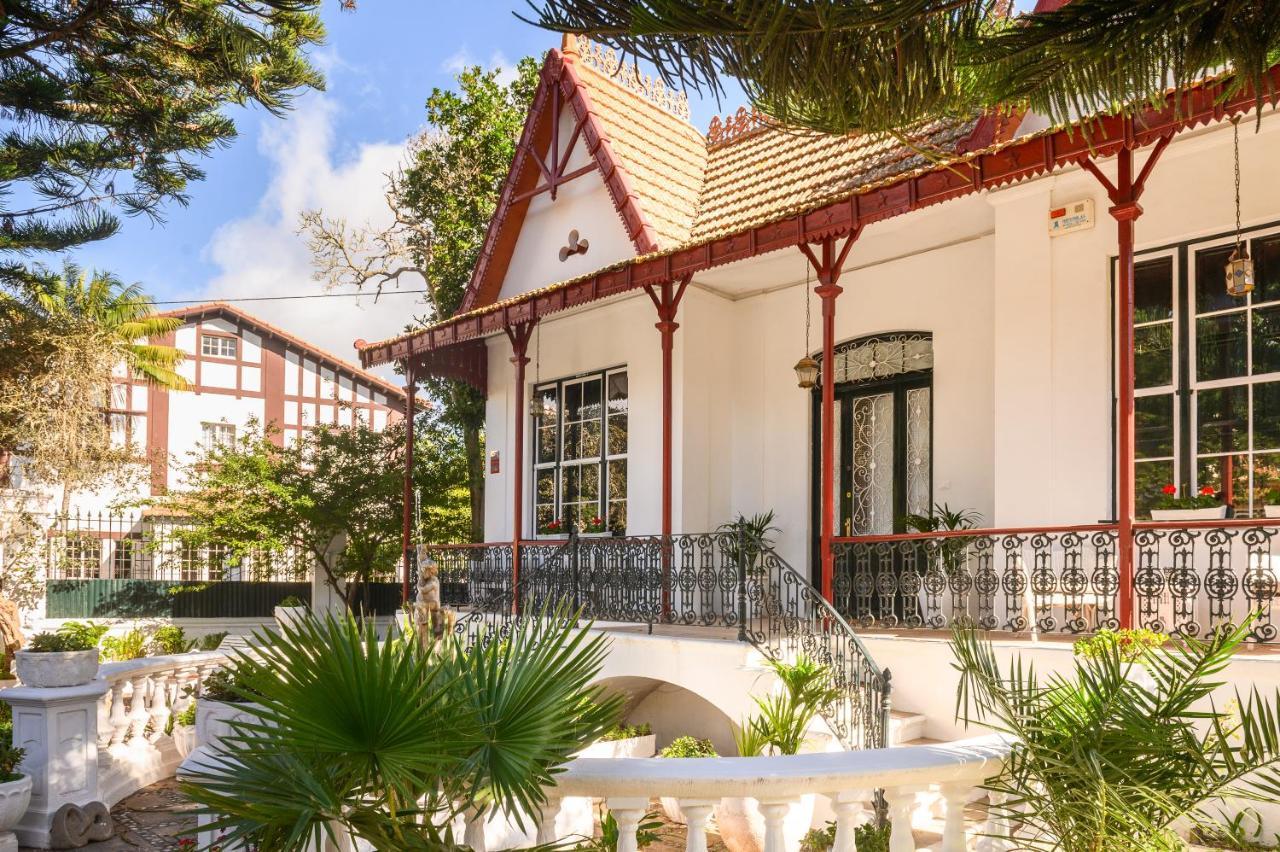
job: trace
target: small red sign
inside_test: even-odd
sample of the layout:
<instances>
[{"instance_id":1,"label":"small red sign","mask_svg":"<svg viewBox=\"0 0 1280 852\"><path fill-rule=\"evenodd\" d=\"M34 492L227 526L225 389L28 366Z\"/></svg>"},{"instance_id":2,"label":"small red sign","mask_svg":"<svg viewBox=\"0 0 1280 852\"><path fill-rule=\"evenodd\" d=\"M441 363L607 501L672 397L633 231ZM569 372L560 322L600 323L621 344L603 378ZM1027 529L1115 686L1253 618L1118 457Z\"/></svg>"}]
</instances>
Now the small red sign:
<instances>
[{"instance_id":1,"label":"small red sign","mask_svg":"<svg viewBox=\"0 0 1280 852\"><path fill-rule=\"evenodd\" d=\"M490 474L496 474L500 473L500 452L495 450L490 453L489 462Z\"/></svg>"}]
</instances>

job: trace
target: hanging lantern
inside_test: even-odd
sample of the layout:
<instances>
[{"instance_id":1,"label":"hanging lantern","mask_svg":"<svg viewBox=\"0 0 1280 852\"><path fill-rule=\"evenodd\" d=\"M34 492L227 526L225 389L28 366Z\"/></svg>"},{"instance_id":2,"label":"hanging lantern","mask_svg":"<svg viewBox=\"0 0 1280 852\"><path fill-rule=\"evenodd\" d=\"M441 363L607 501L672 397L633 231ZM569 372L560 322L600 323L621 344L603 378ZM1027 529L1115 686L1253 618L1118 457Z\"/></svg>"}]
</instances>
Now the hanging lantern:
<instances>
[{"instance_id":1,"label":"hanging lantern","mask_svg":"<svg viewBox=\"0 0 1280 852\"><path fill-rule=\"evenodd\" d=\"M542 395L535 393L529 401L528 410L529 415L536 418L544 416L546 412L546 408Z\"/></svg>"},{"instance_id":2,"label":"hanging lantern","mask_svg":"<svg viewBox=\"0 0 1280 852\"><path fill-rule=\"evenodd\" d=\"M798 381L798 386L802 389L811 389L816 386L820 371L820 366L818 361L806 355L799 360L794 367Z\"/></svg>"},{"instance_id":3,"label":"hanging lantern","mask_svg":"<svg viewBox=\"0 0 1280 852\"><path fill-rule=\"evenodd\" d=\"M1234 297L1243 298L1254 289L1254 266L1246 245L1241 238L1240 165L1238 127L1239 118L1233 119L1235 186L1236 240L1234 249L1228 260L1225 270L1225 280L1227 293Z\"/></svg>"}]
</instances>

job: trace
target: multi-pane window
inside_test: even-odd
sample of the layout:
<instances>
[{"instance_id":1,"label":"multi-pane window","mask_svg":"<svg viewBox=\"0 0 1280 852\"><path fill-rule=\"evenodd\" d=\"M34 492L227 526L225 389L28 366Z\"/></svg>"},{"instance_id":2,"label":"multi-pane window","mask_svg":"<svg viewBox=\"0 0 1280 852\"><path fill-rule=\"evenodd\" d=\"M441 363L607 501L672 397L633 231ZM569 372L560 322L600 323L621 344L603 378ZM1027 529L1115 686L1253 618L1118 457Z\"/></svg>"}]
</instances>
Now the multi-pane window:
<instances>
[{"instance_id":1,"label":"multi-pane window","mask_svg":"<svg viewBox=\"0 0 1280 852\"><path fill-rule=\"evenodd\" d=\"M628 411L628 386L626 370L616 369L538 386L534 391L538 414L533 417L534 521L537 535L563 535L575 527L586 533L626 532Z\"/></svg>"},{"instance_id":2,"label":"multi-pane window","mask_svg":"<svg viewBox=\"0 0 1280 852\"><path fill-rule=\"evenodd\" d=\"M102 552L102 541L97 537L86 534L69 533L63 543L62 578L69 579L97 579L100 575Z\"/></svg>"},{"instance_id":3,"label":"multi-pane window","mask_svg":"<svg viewBox=\"0 0 1280 852\"><path fill-rule=\"evenodd\" d=\"M201 424L202 428L202 435L201 444L204 449L209 450L219 447L227 447L235 442L235 426L231 424L206 422Z\"/></svg>"},{"instance_id":4,"label":"multi-pane window","mask_svg":"<svg viewBox=\"0 0 1280 852\"><path fill-rule=\"evenodd\" d=\"M1274 228L1249 237L1248 246L1255 263L1255 291L1242 299L1226 293L1224 269L1235 243L1233 238L1194 244L1142 260L1136 267L1135 299L1136 480L1140 515L1165 484L1175 484L1184 495L1209 485L1237 516L1260 515L1272 492L1280 488L1280 235Z\"/></svg>"},{"instance_id":5,"label":"multi-pane window","mask_svg":"<svg viewBox=\"0 0 1280 852\"><path fill-rule=\"evenodd\" d=\"M201 352L203 356L234 359L237 353L237 338L231 337L203 334L201 338Z\"/></svg>"},{"instance_id":6,"label":"multi-pane window","mask_svg":"<svg viewBox=\"0 0 1280 852\"><path fill-rule=\"evenodd\" d=\"M112 576L116 579L140 578L140 557L142 553L142 542L138 539L126 537L113 541L112 564Z\"/></svg>"}]
</instances>

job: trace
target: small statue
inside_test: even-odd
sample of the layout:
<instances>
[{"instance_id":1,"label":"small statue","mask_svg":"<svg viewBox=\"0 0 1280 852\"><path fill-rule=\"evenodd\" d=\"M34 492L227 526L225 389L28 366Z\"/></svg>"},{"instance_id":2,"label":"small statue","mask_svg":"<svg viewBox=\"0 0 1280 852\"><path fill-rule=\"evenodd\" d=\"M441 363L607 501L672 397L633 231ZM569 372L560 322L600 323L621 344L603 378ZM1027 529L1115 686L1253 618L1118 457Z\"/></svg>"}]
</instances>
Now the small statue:
<instances>
[{"instance_id":1,"label":"small statue","mask_svg":"<svg viewBox=\"0 0 1280 852\"><path fill-rule=\"evenodd\" d=\"M415 602L413 608L415 627L424 646L429 640L441 638L454 625L454 613L442 606L438 564L419 549L418 573Z\"/></svg>"}]
</instances>

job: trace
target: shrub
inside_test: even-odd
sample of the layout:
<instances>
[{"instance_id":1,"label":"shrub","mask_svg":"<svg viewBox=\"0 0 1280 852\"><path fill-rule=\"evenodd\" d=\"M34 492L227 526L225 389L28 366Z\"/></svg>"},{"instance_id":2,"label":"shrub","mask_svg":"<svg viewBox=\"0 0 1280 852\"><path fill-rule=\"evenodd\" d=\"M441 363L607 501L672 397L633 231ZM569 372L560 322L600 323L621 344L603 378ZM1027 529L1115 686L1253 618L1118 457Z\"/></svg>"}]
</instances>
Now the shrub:
<instances>
[{"instance_id":1,"label":"shrub","mask_svg":"<svg viewBox=\"0 0 1280 852\"><path fill-rule=\"evenodd\" d=\"M231 703L245 703L250 700L244 695L245 684L233 667L226 667L217 670L207 676L203 683L202 697L212 701Z\"/></svg>"},{"instance_id":2,"label":"shrub","mask_svg":"<svg viewBox=\"0 0 1280 852\"><path fill-rule=\"evenodd\" d=\"M620 723L601 736L600 741L614 741L651 735L653 733L650 723L643 723L639 725L629 725Z\"/></svg>"},{"instance_id":3,"label":"shrub","mask_svg":"<svg viewBox=\"0 0 1280 852\"><path fill-rule=\"evenodd\" d=\"M147 637L140 629L133 629L119 636L106 636L102 641L102 654L105 659L112 661L124 661L142 658L146 656L147 648Z\"/></svg>"},{"instance_id":4,"label":"shrub","mask_svg":"<svg viewBox=\"0 0 1280 852\"><path fill-rule=\"evenodd\" d=\"M169 655L186 653L194 647L196 641L186 639L184 628L174 625L166 625L158 628L153 634L150 641L150 650L153 655Z\"/></svg>"},{"instance_id":5,"label":"shrub","mask_svg":"<svg viewBox=\"0 0 1280 852\"><path fill-rule=\"evenodd\" d=\"M195 701L191 701L184 710L174 716L174 720L175 724L183 726L194 726L196 721L196 712L197 706Z\"/></svg>"},{"instance_id":6,"label":"shrub","mask_svg":"<svg viewBox=\"0 0 1280 852\"><path fill-rule=\"evenodd\" d=\"M855 848L860 852L889 852L890 828L889 824L878 827L873 823L863 823L854 829ZM837 825L829 820L823 829L812 829L803 838L800 848L801 852L828 852L833 848Z\"/></svg>"},{"instance_id":7,"label":"shrub","mask_svg":"<svg viewBox=\"0 0 1280 852\"><path fill-rule=\"evenodd\" d=\"M298 596L290 595L285 598L276 604L277 607L288 608L301 608L307 606L306 602L302 601Z\"/></svg>"},{"instance_id":8,"label":"shrub","mask_svg":"<svg viewBox=\"0 0 1280 852\"><path fill-rule=\"evenodd\" d=\"M96 641L84 634L76 633L61 633L43 632L32 637L25 650L36 652L62 652L94 650L97 646Z\"/></svg>"},{"instance_id":9,"label":"shrub","mask_svg":"<svg viewBox=\"0 0 1280 852\"><path fill-rule=\"evenodd\" d=\"M660 751L659 756L665 758L692 758L719 757L710 739L701 739L690 736L681 736L672 741L670 745Z\"/></svg>"},{"instance_id":10,"label":"shrub","mask_svg":"<svg viewBox=\"0 0 1280 852\"><path fill-rule=\"evenodd\" d=\"M201 651L212 651L217 649L225 638L229 635L227 631L219 631L221 632L210 633L203 636L196 640L196 647Z\"/></svg>"},{"instance_id":11,"label":"shrub","mask_svg":"<svg viewBox=\"0 0 1280 852\"><path fill-rule=\"evenodd\" d=\"M1118 649L1122 662L1139 662L1152 651L1169 641L1169 635L1145 629L1125 629L1116 631L1101 630L1091 636L1076 641L1073 645L1074 656L1085 659L1099 659L1111 653L1110 649L1114 647Z\"/></svg>"},{"instance_id":12,"label":"shrub","mask_svg":"<svg viewBox=\"0 0 1280 852\"><path fill-rule=\"evenodd\" d=\"M18 767L25 755L25 749L14 747L8 739L0 743L0 782L8 782L17 780L23 777L23 773L17 771Z\"/></svg>"},{"instance_id":13,"label":"shrub","mask_svg":"<svg viewBox=\"0 0 1280 852\"><path fill-rule=\"evenodd\" d=\"M83 649L97 646L102 638L109 631L109 626L104 624L96 624L88 622L68 621L58 628L57 633L61 635L78 637L87 643Z\"/></svg>"}]
</instances>

